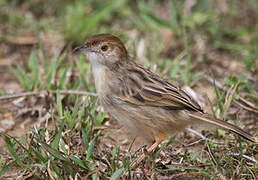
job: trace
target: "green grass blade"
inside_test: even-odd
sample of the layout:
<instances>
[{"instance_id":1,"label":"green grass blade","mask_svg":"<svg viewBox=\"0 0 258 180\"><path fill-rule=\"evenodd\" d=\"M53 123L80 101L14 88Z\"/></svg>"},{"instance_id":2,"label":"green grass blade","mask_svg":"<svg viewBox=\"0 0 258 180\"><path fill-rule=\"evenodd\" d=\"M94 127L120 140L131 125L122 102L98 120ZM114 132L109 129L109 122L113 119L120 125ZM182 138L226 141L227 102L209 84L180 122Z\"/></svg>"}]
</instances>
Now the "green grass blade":
<instances>
[{"instance_id":1,"label":"green grass blade","mask_svg":"<svg viewBox=\"0 0 258 180\"><path fill-rule=\"evenodd\" d=\"M64 127L64 121L61 121L60 129L59 130L55 138L51 144L51 147L57 150L58 150L59 144L62 134Z\"/></svg>"},{"instance_id":2,"label":"green grass blade","mask_svg":"<svg viewBox=\"0 0 258 180\"><path fill-rule=\"evenodd\" d=\"M19 157L16 153L14 147L14 143L12 143L10 138L7 136L5 136L5 140L7 147L8 150L10 154L15 160L20 167L24 169L26 169L26 166Z\"/></svg>"},{"instance_id":3,"label":"green grass blade","mask_svg":"<svg viewBox=\"0 0 258 180\"><path fill-rule=\"evenodd\" d=\"M124 173L125 169L123 168L119 168L121 169L116 170L112 175L110 179L112 180L116 180L117 179Z\"/></svg>"},{"instance_id":4,"label":"green grass blade","mask_svg":"<svg viewBox=\"0 0 258 180\"><path fill-rule=\"evenodd\" d=\"M84 161L76 157L71 155L70 158L70 159L76 163L78 165L84 169L89 170L89 168L85 165Z\"/></svg>"},{"instance_id":5,"label":"green grass blade","mask_svg":"<svg viewBox=\"0 0 258 180\"><path fill-rule=\"evenodd\" d=\"M60 92L58 89L56 96L57 96L57 105L58 113L59 117L63 117L63 110L61 97Z\"/></svg>"},{"instance_id":6,"label":"green grass blade","mask_svg":"<svg viewBox=\"0 0 258 180\"><path fill-rule=\"evenodd\" d=\"M89 144L87 151L86 160L90 160L92 157L94 148L95 140L96 139L92 139Z\"/></svg>"}]
</instances>

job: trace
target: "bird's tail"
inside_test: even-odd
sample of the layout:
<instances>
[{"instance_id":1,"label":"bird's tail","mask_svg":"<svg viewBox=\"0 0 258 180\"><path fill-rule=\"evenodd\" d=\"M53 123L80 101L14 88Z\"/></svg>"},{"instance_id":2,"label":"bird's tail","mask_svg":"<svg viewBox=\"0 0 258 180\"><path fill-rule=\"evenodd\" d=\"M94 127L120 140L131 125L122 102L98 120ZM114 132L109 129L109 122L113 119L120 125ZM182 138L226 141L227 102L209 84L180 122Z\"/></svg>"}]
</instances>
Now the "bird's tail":
<instances>
[{"instance_id":1,"label":"bird's tail","mask_svg":"<svg viewBox=\"0 0 258 180\"><path fill-rule=\"evenodd\" d=\"M195 119L199 120L215 125L231 131L250 141L256 143L257 143L255 137L254 137L250 134L247 132L246 132L240 128L232 124L228 123L225 121L218 119L210 117L208 114L199 114L189 113L189 116Z\"/></svg>"}]
</instances>

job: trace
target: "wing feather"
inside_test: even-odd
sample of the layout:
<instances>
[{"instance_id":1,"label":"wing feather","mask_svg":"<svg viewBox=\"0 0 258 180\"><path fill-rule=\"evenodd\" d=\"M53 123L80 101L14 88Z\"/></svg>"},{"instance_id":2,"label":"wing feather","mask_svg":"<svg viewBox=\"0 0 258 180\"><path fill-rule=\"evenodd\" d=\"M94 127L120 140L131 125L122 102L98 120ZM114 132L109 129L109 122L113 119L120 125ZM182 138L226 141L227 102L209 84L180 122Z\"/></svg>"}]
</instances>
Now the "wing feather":
<instances>
[{"instance_id":1,"label":"wing feather","mask_svg":"<svg viewBox=\"0 0 258 180\"><path fill-rule=\"evenodd\" d=\"M126 101L136 105L143 106L141 105L148 106L153 106L162 107L173 110L184 109L202 112L202 110L198 103L189 95L185 91L174 85L162 79L155 74L141 66L135 64L133 69L127 68L128 76L123 76L124 78L123 80L125 85L128 84L131 84L122 89L123 91L119 97L125 101ZM134 76L131 76L133 72Z\"/></svg>"}]
</instances>

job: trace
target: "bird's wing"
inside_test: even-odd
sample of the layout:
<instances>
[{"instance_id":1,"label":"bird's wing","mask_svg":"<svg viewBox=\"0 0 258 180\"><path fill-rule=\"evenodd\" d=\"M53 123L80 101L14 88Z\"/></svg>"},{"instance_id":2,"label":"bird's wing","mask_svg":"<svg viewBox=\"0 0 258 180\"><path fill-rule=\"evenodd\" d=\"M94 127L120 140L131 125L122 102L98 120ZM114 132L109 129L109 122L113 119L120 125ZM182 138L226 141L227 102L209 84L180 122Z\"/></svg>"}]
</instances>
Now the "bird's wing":
<instances>
[{"instance_id":1,"label":"bird's wing","mask_svg":"<svg viewBox=\"0 0 258 180\"><path fill-rule=\"evenodd\" d=\"M139 105L154 106L162 107L173 110L181 110L186 109L188 110L202 112L202 110L198 103L189 95L185 91L174 85L161 78L157 75L148 70L143 67L138 65L134 65L133 68L127 68L128 76L123 76L124 88L122 88L122 92L120 97L124 100L133 104Z\"/></svg>"}]
</instances>

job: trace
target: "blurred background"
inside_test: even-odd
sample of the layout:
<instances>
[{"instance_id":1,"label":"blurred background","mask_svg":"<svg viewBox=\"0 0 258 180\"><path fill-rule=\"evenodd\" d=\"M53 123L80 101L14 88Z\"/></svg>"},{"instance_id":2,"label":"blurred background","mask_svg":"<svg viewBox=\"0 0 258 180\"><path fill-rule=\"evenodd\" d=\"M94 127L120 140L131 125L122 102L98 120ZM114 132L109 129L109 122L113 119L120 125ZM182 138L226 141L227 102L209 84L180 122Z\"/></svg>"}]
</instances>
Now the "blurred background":
<instances>
[{"instance_id":1,"label":"blurred background","mask_svg":"<svg viewBox=\"0 0 258 180\"><path fill-rule=\"evenodd\" d=\"M171 78L181 79L186 85L201 77L201 73L211 71L214 75L222 77L235 73L248 81L248 74L244 75L244 70L253 74L257 71L258 41L257 23L258 21L257 0L245 0L241 1L229 0L214 1L200 0L186 0L180 1L166 0L162 1L146 0L133 1L125 0L113 0L106 2L99 0L94 1L88 0L53 0L49 1L37 0L0 0L0 35L1 45L0 49L1 73L7 74L8 68L1 68L11 65L25 65L32 51L36 54L42 53L46 56L46 60L57 57L66 52L68 57L72 48L83 43L90 36L97 33L110 33L119 36L126 45L131 56L135 57L149 68L154 64L160 68L156 69ZM3 93L8 91L7 87L1 85ZM221 68L211 68L217 65Z\"/></svg>"},{"instance_id":2,"label":"blurred background","mask_svg":"<svg viewBox=\"0 0 258 180\"><path fill-rule=\"evenodd\" d=\"M48 177L53 173L56 178L65 177L64 174L74 177L76 173L72 170L74 165L82 177L88 176L88 172L96 171L96 167L87 164L85 159L70 159L71 163L62 169L58 164L60 156L53 156L49 166L45 163L44 156L51 156L47 145L54 140L53 150L59 150L58 143L62 142L68 146L85 149L80 154L78 149L68 152L67 156L73 153L81 155L94 146L96 150L94 156L87 156L87 161L96 162L103 152L110 155L109 159L120 155L118 151L113 152L112 147L117 145L129 147L125 137L109 137L111 131L99 130L111 122L114 133L119 129L118 125L103 112L94 97L80 98L60 94L57 90L71 90L91 92L95 92L91 66L83 56L72 54L72 48L82 44L90 36L99 33L108 33L118 36L125 43L130 55L138 62L172 82L176 82L195 96L206 111L219 118L226 119L242 127L251 133L257 135L258 121L257 117L258 111L258 1L252 0L120 0L0 0L0 93L3 97L0 101L0 132L21 138L26 138L22 142L36 149L40 146L36 143L46 143L45 152L32 151L44 154L41 160L35 159L31 154L23 155L27 151L17 150L20 146L10 137L0 136L0 148L2 152L0 160L0 176L11 177L14 165L20 172L35 172L33 176L38 173L38 177ZM255 163L241 166L232 159L223 158L215 162L216 170L211 170L210 165L197 158L201 150L197 149L189 154L190 150L175 152L171 150L167 153L185 158L185 153L196 158L185 160L187 166L194 161L195 165L203 164L203 169L199 170L200 177L214 177L218 173L226 179L233 176L243 178L253 178L258 174ZM112 167L107 168L104 174L93 173L89 177L107 178L111 176L118 177L125 172L120 169L127 166L112 161ZM53 91L53 94L20 95L15 100L4 96L10 93L33 92ZM71 136L85 140L79 145L67 143L59 133L67 132ZM237 149L212 146L216 152L231 152L239 153ZM248 148L248 156L256 158L258 153L250 144ZM195 137L183 134L179 136L185 142L192 142ZM219 138L226 137L225 132L219 131L212 136ZM31 126L41 127L43 132L28 130ZM156 173L158 178L167 177L169 173ZM32 168L32 164L42 164L41 168ZM219 166L228 167L227 171L221 171ZM95 142L95 146L84 145L88 142ZM88 108L90 112L85 112L78 107ZM94 119L88 122L82 123L82 119ZM239 173L234 172L236 166L240 168ZM33 135L39 139L30 139ZM243 170L247 165L250 170ZM59 123L65 118L64 124ZM173 171L175 176L179 172ZM76 114L82 111L81 116ZM47 140L46 133L50 134ZM118 139L117 142L109 139ZM9 168L2 168L8 165ZM145 177L144 172L141 177Z\"/></svg>"}]
</instances>

